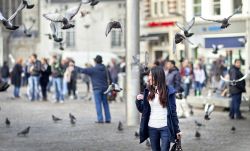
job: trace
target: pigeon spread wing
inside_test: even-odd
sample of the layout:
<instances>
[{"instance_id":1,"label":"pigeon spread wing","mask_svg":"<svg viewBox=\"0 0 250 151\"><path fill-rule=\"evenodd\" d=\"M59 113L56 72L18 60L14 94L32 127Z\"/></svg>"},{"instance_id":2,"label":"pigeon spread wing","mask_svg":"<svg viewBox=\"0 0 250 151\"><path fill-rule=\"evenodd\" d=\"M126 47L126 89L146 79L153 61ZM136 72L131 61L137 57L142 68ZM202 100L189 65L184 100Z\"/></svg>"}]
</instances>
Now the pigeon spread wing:
<instances>
[{"instance_id":1,"label":"pigeon spread wing","mask_svg":"<svg viewBox=\"0 0 250 151\"><path fill-rule=\"evenodd\" d=\"M187 26L186 24L185 28L188 32L194 24L195 22L195 17L193 17L191 21L187 23Z\"/></svg>"},{"instance_id":2,"label":"pigeon spread wing","mask_svg":"<svg viewBox=\"0 0 250 151\"><path fill-rule=\"evenodd\" d=\"M243 77L235 81L238 82L239 82L247 78L248 76L248 74L245 74Z\"/></svg>"},{"instance_id":3,"label":"pigeon spread wing","mask_svg":"<svg viewBox=\"0 0 250 151\"><path fill-rule=\"evenodd\" d=\"M188 38L185 38L186 41L191 44L194 45Z\"/></svg>"},{"instance_id":4,"label":"pigeon spread wing","mask_svg":"<svg viewBox=\"0 0 250 151\"><path fill-rule=\"evenodd\" d=\"M184 31L185 29L184 30L183 25L177 22L175 23L177 27Z\"/></svg>"},{"instance_id":5,"label":"pigeon spread wing","mask_svg":"<svg viewBox=\"0 0 250 151\"><path fill-rule=\"evenodd\" d=\"M206 19L200 16L200 18L204 20L209 21L220 23L224 23L223 22L222 20L218 20Z\"/></svg>"},{"instance_id":6,"label":"pigeon spread wing","mask_svg":"<svg viewBox=\"0 0 250 151\"><path fill-rule=\"evenodd\" d=\"M105 34L106 36L107 38L107 36L112 29L113 23L114 22L109 22L111 23L107 23L109 24L107 25Z\"/></svg>"},{"instance_id":7,"label":"pigeon spread wing","mask_svg":"<svg viewBox=\"0 0 250 151\"><path fill-rule=\"evenodd\" d=\"M241 11L242 6L240 6L240 7L236 9L234 13L227 18L228 19L229 19L233 16Z\"/></svg>"},{"instance_id":8,"label":"pigeon spread wing","mask_svg":"<svg viewBox=\"0 0 250 151\"><path fill-rule=\"evenodd\" d=\"M67 10L65 16L68 20L72 20L73 18L79 11L82 3L81 2L78 6L71 8Z\"/></svg>"},{"instance_id":9,"label":"pigeon spread wing","mask_svg":"<svg viewBox=\"0 0 250 151\"><path fill-rule=\"evenodd\" d=\"M221 45L216 46L218 47L216 48L221 49L225 46L221 44Z\"/></svg>"},{"instance_id":10,"label":"pigeon spread wing","mask_svg":"<svg viewBox=\"0 0 250 151\"><path fill-rule=\"evenodd\" d=\"M24 6L23 2L21 2L17 9L14 13L15 14L13 14L9 17L8 21L12 21L17 15L19 12L20 11L24 9L25 8L25 4Z\"/></svg>"},{"instance_id":11,"label":"pigeon spread wing","mask_svg":"<svg viewBox=\"0 0 250 151\"><path fill-rule=\"evenodd\" d=\"M0 20L3 21L1 20L6 20L4 16L3 16L1 12L0 13Z\"/></svg>"},{"instance_id":12,"label":"pigeon spread wing","mask_svg":"<svg viewBox=\"0 0 250 151\"><path fill-rule=\"evenodd\" d=\"M83 4L87 4L91 2L91 0L82 0L82 2Z\"/></svg>"},{"instance_id":13,"label":"pigeon spread wing","mask_svg":"<svg viewBox=\"0 0 250 151\"><path fill-rule=\"evenodd\" d=\"M63 22L64 18L61 14L57 13L50 13L46 14L43 14L43 18L44 17L49 20L53 22Z\"/></svg>"},{"instance_id":14,"label":"pigeon spread wing","mask_svg":"<svg viewBox=\"0 0 250 151\"><path fill-rule=\"evenodd\" d=\"M52 34L57 36L57 31L56 24L53 22L50 23L50 29L51 27Z\"/></svg>"}]
</instances>

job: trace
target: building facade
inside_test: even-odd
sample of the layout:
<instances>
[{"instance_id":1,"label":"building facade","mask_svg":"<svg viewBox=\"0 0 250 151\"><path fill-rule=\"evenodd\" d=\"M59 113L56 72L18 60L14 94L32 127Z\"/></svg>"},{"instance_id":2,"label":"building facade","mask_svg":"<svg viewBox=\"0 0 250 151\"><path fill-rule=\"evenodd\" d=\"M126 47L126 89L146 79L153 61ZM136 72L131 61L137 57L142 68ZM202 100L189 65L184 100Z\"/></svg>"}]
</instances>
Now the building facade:
<instances>
[{"instance_id":1,"label":"building facade","mask_svg":"<svg viewBox=\"0 0 250 151\"><path fill-rule=\"evenodd\" d=\"M196 22L191 31L195 33L195 35L189 39L198 45L199 43L201 46L198 50L190 49L190 53L193 59L198 57L196 56L202 56L206 57L207 61L210 62L215 58L216 58L220 55L226 56L227 60L227 65L230 65L234 59L242 57L245 61L245 69L249 69L249 60L250 56L249 51L250 46L249 42L244 45L238 40L245 37L249 41L250 40L250 36L249 32L250 28L250 4L249 0L186 0L186 17L189 21L194 15L196 18ZM227 17L234 13L236 9L240 7L242 3L242 10L237 14L233 16L230 20L231 25L227 28L222 30L219 23L216 23L202 20L199 16L210 19L222 19ZM216 55L212 53L212 44L218 45L222 45L225 47Z\"/></svg>"}]
</instances>

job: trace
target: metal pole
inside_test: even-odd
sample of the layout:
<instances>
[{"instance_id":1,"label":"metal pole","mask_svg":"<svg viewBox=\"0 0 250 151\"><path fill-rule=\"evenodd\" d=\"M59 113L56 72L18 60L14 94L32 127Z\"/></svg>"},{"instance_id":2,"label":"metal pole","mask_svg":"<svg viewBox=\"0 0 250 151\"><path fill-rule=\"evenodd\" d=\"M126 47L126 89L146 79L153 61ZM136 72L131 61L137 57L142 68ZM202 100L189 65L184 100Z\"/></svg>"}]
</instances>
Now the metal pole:
<instances>
[{"instance_id":1,"label":"metal pole","mask_svg":"<svg viewBox=\"0 0 250 151\"><path fill-rule=\"evenodd\" d=\"M126 109L127 125L129 126L133 126L138 125L139 118L139 114L136 108L135 101L137 94L139 94L139 82L140 78L139 67L138 65L133 65L132 67L132 56L136 56L139 55L139 0L127 0L127 10L126 12L127 18L126 43L126 72L127 76L126 78L127 86Z\"/></svg>"}]
</instances>

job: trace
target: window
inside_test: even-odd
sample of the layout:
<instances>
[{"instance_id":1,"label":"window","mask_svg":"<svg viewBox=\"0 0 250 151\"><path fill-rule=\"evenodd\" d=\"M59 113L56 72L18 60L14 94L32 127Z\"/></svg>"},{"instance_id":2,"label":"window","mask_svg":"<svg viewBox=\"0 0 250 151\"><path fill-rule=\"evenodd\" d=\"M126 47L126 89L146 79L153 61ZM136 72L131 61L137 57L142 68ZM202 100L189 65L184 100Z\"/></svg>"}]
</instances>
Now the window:
<instances>
[{"instance_id":1,"label":"window","mask_svg":"<svg viewBox=\"0 0 250 151\"><path fill-rule=\"evenodd\" d=\"M220 15L221 14L220 5L220 0L214 0L214 15Z\"/></svg>"},{"instance_id":2,"label":"window","mask_svg":"<svg viewBox=\"0 0 250 151\"><path fill-rule=\"evenodd\" d=\"M71 28L67 30L66 31L66 47L72 47L70 48L75 47L75 28Z\"/></svg>"},{"instance_id":3,"label":"window","mask_svg":"<svg viewBox=\"0 0 250 151\"><path fill-rule=\"evenodd\" d=\"M201 0L194 0L193 3L193 8L194 16L200 16L201 14Z\"/></svg>"},{"instance_id":4,"label":"window","mask_svg":"<svg viewBox=\"0 0 250 151\"><path fill-rule=\"evenodd\" d=\"M161 13L163 16L165 12L164 8L165 9L164 5L165 7L164 2L165 1L161 1L160 3Z\"/></svg>"},{"instance_id":5,"label":"window","mask_svg":"<svg viewBox=\"0 0 250 151\"><path fill-rule=\"evenodd\" d=\"M154 15L158 15L158 2L154 2Z\"/></svg>"},{"instance_id":6,"label":"window","mask_svg":"<svg viewBox=\"0 0 250 151\"><path fill-rule=\"evenodd\" d=\"M233 11L234 11L239 8L242 4L242 0L234 0L233 3ZM242 9L241 8L240 13L242 13Z\"/></svg>"},{"instance_id":7,"label":"window","mask_svg":"<svg viewBox=\"0 0 250 151\"><path fill-rule=\"evenodd\" d=\"M122 35L120 30L114 30L112 31L111 32L111 47L121 47L122 43Z\"/></svg>"}]
</instances>

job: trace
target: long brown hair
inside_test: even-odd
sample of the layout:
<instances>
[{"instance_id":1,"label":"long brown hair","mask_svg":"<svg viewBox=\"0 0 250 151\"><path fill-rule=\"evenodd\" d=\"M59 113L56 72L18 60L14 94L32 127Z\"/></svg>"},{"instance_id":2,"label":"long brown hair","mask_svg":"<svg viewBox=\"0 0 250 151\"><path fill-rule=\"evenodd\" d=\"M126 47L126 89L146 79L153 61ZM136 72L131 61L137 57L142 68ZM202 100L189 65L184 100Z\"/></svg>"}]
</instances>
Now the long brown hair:
<instances>
[{"instance_id":1,"label":"long brown hair","mask_svg":"<svg viewBox=\"0 0 250 151\"><path fill-rule=\"evenodd\" d=\"M148 100L153 100L155 98L155 94L157 91L158 89L159 95L160 104L163 106L164 109L166 107L167 101L167 90L166 85L165 74L163 68L158 66L156 66L154 67L150 70L151 76L152 74L153 85L150 85L148 86L149 90Z\"/></svg>"}]
</instances>

